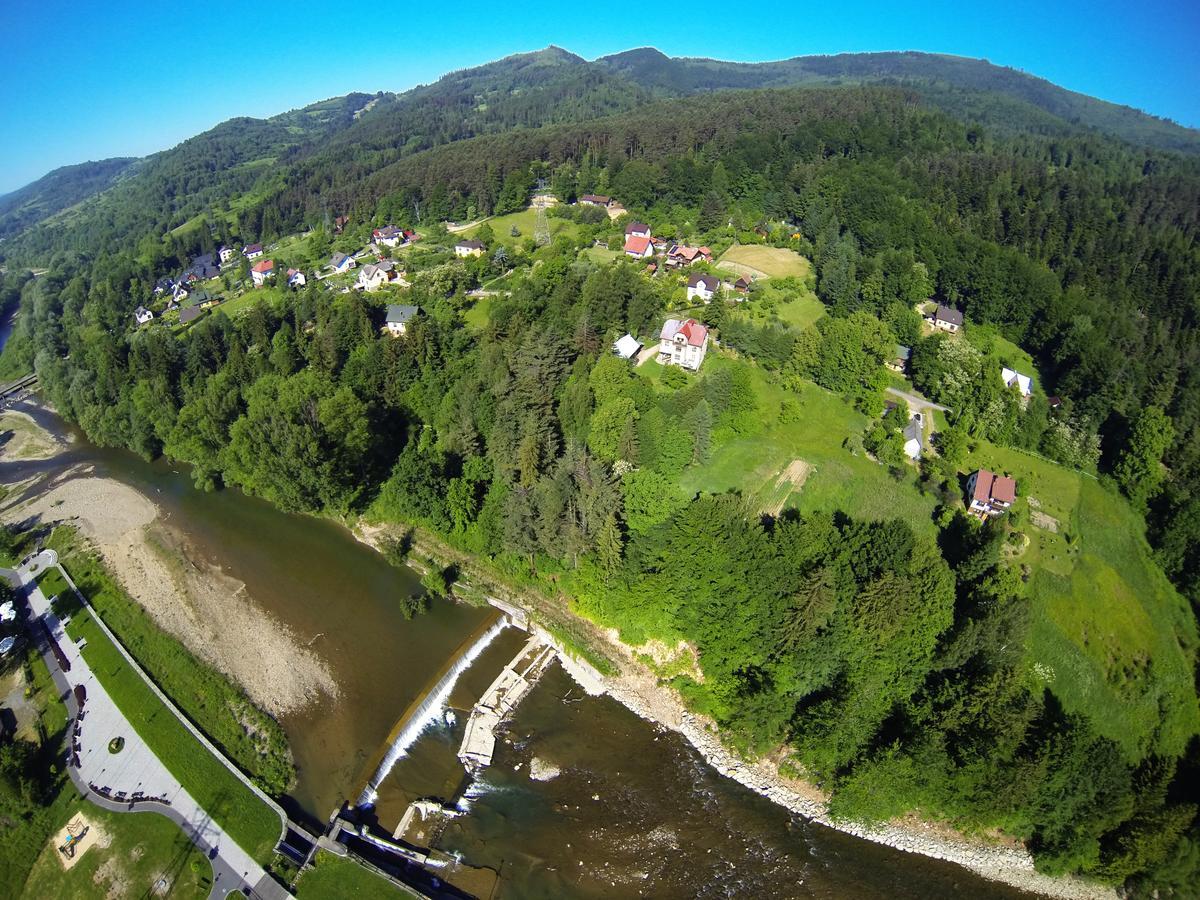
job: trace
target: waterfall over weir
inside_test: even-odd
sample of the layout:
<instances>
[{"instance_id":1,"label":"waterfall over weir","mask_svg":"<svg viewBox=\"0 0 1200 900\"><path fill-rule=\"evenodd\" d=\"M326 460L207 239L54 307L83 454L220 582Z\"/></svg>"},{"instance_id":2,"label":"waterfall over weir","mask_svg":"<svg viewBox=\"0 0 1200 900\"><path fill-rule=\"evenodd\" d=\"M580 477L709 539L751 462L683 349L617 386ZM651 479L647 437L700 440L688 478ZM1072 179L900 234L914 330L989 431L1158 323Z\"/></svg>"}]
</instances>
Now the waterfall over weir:
<instances>
[{"instance_id":1,"label":"waterfall over weir","mask_svg":"<svg viewBox=\"0 0 1200 900\"><path fill-rule=\"evenodd\" d=\"M358 807L366 807L374 804L379 786L390 772L398 760L404 757L420 735L430 724L441 718L443 709L458 678L509 623L508 617L497 614L465 641L443 669L439 677L421 694L417 696L393 728L389 745L379 765L358 800Z\"/></svg>"}]
</instances>

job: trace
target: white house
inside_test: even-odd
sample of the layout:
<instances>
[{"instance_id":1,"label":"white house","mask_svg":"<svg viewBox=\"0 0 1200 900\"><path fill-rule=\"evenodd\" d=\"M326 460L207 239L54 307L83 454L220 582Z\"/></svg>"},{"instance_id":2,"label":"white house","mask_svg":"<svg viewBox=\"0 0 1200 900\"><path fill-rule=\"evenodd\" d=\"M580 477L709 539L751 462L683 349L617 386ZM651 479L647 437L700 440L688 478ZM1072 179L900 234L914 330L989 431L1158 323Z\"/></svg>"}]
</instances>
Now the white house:
<instances>
[{"instance_id":1,"label":"white house","mask_svg":"<svg viewBox=\"0 0 1200 900\"><path fill-rule=\"evenodd\" d=\"M938 305L933 316L929 321L934 328L952 333L958 332L962 327L964 321L962 312L956 309Z\"/></svg>"},{"instance_id":2,"label":"white house","mask_svg":"<svg viewBox=\"0 0 1200 900\"><path fill-rule=\"evenodd\" d=\"M612 205L612 198L606 195L585 194L578 198L578 202L583 205L604 207L606 208Z\"/></svg>"},{"instance_id":3,"label":"white house","mask_svg":"<svg viewBox=\"0 0 1200 900\"><path fill-rule=\"evenodd\" d=\"M367 264L361 268L358 278L358 286L368 292L374 292L394 281L397 276L394 263L390 261L383 261L377 264Z\"/></svg>"},{"instance_id":4,"label":"white house","mask_svg":"<svg viewBox=\"0 0 1200 900\"><path fill-rule=\"evenodd\" d=\"M135 320L139 326L147 323L154 319L154 314L148 309L143 306L139 306L134 313Z\"/></svg>"},{"instance_id":5,"label":"white house","mask_svg":"<svg viewBox=\"0 0 1200 900\"><path fill-rule=\"evenodd\" d=\"M389 304L387 310L385 328L392 337L397 337L405 335L409 324L419 311L418 307L409 305Z\"/></svg>"},{"instance_id":6,"label":"white house","mask_svg":"<svg viewBox=\"0 0 1200 900\"><path fill-rule=\"evenodd\" d=\"M290 287L301 287L306 285L306 277L302 271L298 269L290 268L287 271L287 285Z\"/></svg>"},{"instance_id":7,"label":"white house","mask_svg":"<svg viewBox=\"0 0 1200 900\"><path fill-rule=\"evenodd\" d=\"M404 231L393 225L387 225L380 228L374 229L372 233L374 242L378 245L395 248L405 241Z\"/></svg>"},{"instance_id":8,"label":"white house","mask_svg":"<svg viewBox=\"0 0 1200 900\"><path fill-rule=\"evenodd\" d=\"M709 303L720 286L720 279L714 276L702 274L695 274L688 279L687 296L688 301L699 299L705 303Z\"/></svg>"},{"instance_id":9,"label":"white house","mask_svg":"<svg viewBox=\"0 0 1200 900\"><path fill-rule=\"evenodd\" d=\"M642 343L633 338L631 334L626 333L613 344L613 352L619 357L623 359L631 359L637 356L642 348Z\"/></svg>"},{"instance_id":10,"label":"white house","mask_svg":"<svg viewBox=\"0 0 1200 900\"><path fill-rule=\"evenodd\" d=\"M649 225L639 222L633 222L626 225L625 233L627 238L632 236L649 238L651 235L651 230Z\"/></svg>"},{"instance_id":11,"label":"white house","mask_svg":"<svg viewBox=\"0 0 1200 900\"><path fill-rule=\"evenodd\" d=\"M232 248L223 245L219 250L219 256L221 264L228 263L236 255L236 251Z\"/></svg>"},{"instance_id":12,"label":"white house","mask_svg":"<svg viewBox=\"0 0 1200 900\"><path fill-rule=\"evenodd\" d=\"M479 241L475 239L466 239L458 242L455 246L455 255L462 258L469 257L478 257L482 255L484 251L484 245Z\"/></svg>"},{"instance_id":13,"label":"white house","mask_svg":"<svg viewBox=\"0 0 1200 900\"><path fill-rule=\"evenodd\" d=\"M356 267L356 262L352 257L340 252L335 252L332 256L329 266L335 274L340 274Z\"/></svg>"},{"instance_id":14,"label":"white house","mask_svg":"<svg viewBox=\"0 0 1200 900\"><path fill-rule=\"evenodd\" d=\"M252 260L263 256L264 252L262 245L257 243L255 244L248 245L244 248L243 253L246 258Z\"/></svg>"},{"instance_id":15,"label":"white house","mask_svg":"<svg viewBox=\"0 0 1200 900\"><path fill-rule=\"evenodd\" d=\"M187 298L189 291L187 287L182 283L176 283L172 289L172 299L175 301L181 301Z\"/></svg>"},{"instance_id":16,"label":"white house","mask_svg":"<svg viewBox=\"0 0 1200 900\"><path fill-rule=\"evenodd\" d=\"M1017 372L1006 367L1002 367L1002 379L1006 387L1011 388L1016 385L1023 399L1031 396L1032 391L1031 384L1031 377Z\"/></svg>"},{"instance_id":17,"label":"white house","mask_svg":"<svg viewBox=\"0 0 1200 900\"><path fill-rule=\"evenodd\" d=\"M905 440L903 450L910 459L916 460L921 457L924 445L923 424L923 416L918 412L912 418L902 433Z\"/></svg>"},{"instance_id":18,"label":"white house","mask_svg":"<svg viewBox=\"0 0 1200 900\"><path fill-rule=\"evenodd\" d=\"M970 475L967 482L967 491L969 511L981 517L1002 515L1015 501L1016 482L1012 477L999 476L985 469L980 469Z\"/></svg>"},{"instance_id":19,"label":"white house","mask_svg":"<svg viewBox=\"0 0 1200 900\"><path fill-rule=\"evenodd\" d=\"M253 283L255 287L261 287L270 279L274 277L275 273L273 260L261 260L251 267L251 275Z\"/></svg>"},{"instance_id":20,"label":"white house","mask_svg":"<svg viewBox=\"0 0 1200 900\"><path fill-rule=\"evenodd\" d=\"M703 361L707 350L708 338L707 328L692 318L682 322L676 319L667 319L660 334L659 361L666 365L676 365L693 370L698 370Z\"/></svg>"},{"instance_id":21,"label":"white house","mask_svg":"<svg viewBox=\"0 0 1200 900\"><path fill-rule=\"evenodd\" d=\"M632 235L627 238L624 247L625 254L636 259L644 259L653 255L654 249L652 240L647 236Z\"/></svg>"}]
</instances>

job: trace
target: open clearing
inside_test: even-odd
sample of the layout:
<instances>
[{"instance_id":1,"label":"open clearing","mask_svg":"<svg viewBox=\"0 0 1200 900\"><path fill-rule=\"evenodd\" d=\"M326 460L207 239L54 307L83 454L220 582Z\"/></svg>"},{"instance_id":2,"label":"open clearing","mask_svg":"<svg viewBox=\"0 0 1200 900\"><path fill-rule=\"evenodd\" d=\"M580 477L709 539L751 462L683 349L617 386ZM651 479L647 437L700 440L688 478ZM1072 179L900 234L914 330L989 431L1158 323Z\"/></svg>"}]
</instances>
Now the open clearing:
<instances>
[{"instance_id":1,"label":"open clearing","mask_svg":"<svg viewBox=\"0 0 1200 900\"><path fill-rule=\"evenodd\" d=\"M488 219L486 223L492 230L495 242L511 246L519 245L527 238L534 238L537 214L536 210L529 208L522 211ZM576 224L566 219L547 216L547 220L552 239L562 234L574 237L577 231ZM476 237L482 224L464 229L461 233L467 237ZM514 225L520 234L514 237L511 232Z\"/></svg>"},{"instance_id":2,"label":"open clearing","mask_svg":"<svg viewBox=\"0 0 1200 900\"><path fill-rule=\"evenodd\" d=\"M801 459L795 459L780 473L774 483L760 492L760 512L777 518L781 513L788 499L792 494L801 490L813 468L810 464Z\"/></svg>"},{"instance_id":3,"label":"open clearing","mask_svg":"<svg viewBox=\"0 0 1200 900\"><path fill-rule=\"evenodd\" d=\"M723 254L718 263L718 267L738 274L759 277L792 277L805 278L811 271L811 265L807 259L794 251L758 245L734 245Z\"/></svg>"}]
</instances>

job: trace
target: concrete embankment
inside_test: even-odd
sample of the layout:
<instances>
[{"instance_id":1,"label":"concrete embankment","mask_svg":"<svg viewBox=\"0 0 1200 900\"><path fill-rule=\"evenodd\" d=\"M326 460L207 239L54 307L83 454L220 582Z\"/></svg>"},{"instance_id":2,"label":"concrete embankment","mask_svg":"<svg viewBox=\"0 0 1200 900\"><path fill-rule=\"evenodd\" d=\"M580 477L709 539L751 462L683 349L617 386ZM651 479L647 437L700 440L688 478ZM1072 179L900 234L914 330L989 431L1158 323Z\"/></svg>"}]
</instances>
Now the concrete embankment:
<instances>
[{"instance_id":1,"label":"concrete embankment","mask_svg":"<svg viewBox=\"0 0 1200 900\"><path fill-rule=\"evenodd\" d=\"M458 755L459 759L470 772L491 764L496 742L496 733L502 723L513 711L536 681L537 677L555 655L553 649L534 634L526 643L520 652L501 672L472 709Z\"/></svg>"}]
</instances>

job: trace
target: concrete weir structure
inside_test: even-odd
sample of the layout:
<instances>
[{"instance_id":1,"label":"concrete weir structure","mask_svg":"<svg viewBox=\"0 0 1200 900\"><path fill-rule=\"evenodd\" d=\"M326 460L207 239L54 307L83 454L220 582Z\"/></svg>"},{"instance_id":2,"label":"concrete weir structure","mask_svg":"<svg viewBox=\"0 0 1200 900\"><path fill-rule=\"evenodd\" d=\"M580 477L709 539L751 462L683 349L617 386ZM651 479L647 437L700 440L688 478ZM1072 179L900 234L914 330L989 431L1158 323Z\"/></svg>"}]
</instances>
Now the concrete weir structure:
<instances>
[{"instance_id":1,"label":"concrete weir structure","mask_svg":"<svg viewBox=\"0 0 1200 900\"><path fill-rule=\"evenodd\" d=\"M491 764L496 742L496 731L504 720L520 702L544 669L554 657L554 649L544 643L539 636L530 637L522 649L502 671L472 709L458 756L466 769L472 772Z\"/></svg>"}]
</instances>

